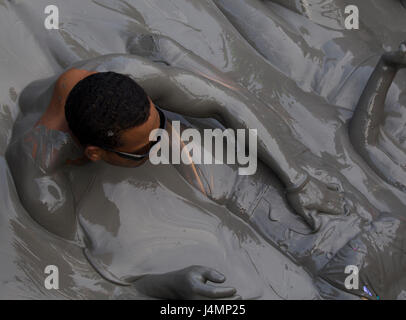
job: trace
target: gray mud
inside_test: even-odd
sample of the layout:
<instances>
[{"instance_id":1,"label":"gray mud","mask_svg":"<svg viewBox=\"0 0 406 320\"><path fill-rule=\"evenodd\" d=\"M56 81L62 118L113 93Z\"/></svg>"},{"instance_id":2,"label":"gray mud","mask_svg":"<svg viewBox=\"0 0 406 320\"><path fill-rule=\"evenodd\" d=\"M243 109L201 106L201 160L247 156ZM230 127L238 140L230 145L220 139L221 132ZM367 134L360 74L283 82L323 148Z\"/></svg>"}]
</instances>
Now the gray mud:
<instances>
[{"instance_id":1,"label":"gray mud","mask_svg":"<svg viewBox=\"0 0 406 320\"><path fill-rule=\"evenodd\" d=\"M45 0L25 1L0 1L0 93L0 248L1 298L145 298L128 285L128 280L146 273L163 273L196 264L213 267L226 275L228 285L236 287L239 294L245 299L281 299L356 298L404 299L406 295L406 241L405 193L387 182L367 164L352 146L348 134L348 124L364 87L384 50L395 49L406 37L406 11L398 1L356 0L361 12L361 30L354 32L343 29L343 8L352 2L339 0L317 1L275 1L234 0L68 1L53 1L60 9L61 30L46 31L43 26ZM321 229L315 232L287 205L281 180L260 160L257 173L247 177L238 176L235 167L226 165L198 166L198 175L192 174L189 167L146 164L139 169L123 169L102 163L67 169L66 173L73 191L75 216L62 224L57 215L41 223L30 216L30 208L22 206L18 169L12 168L19 155L11 146L7 165L4 155L9 143L17 140L34 124L48 105L56 77L72 64L91 70L128 70L162 108L175 111L178 101L159 100L160 83L171 80L164 76L155 83L149 80L149 61L164 61L169 69L184 70L239 89L241 94L254 105L260 102L266 107L256 119L265 123L262 131L272 130L272 117L266 111L277 114L290 129L283 148L298 148L295 160L306 172L327 183L338 183L352 205L352 211L342 216L321 215ZM400 71L389 91L382 128L402 150L406 150L405 71ZM43 285L45 265L58 265L60 274L60 290L46 290ZM347 290L344 286L346 265L360 265L360 290ZM168 112L188 126L203 127L220 125L215 121L178 116ZM50 192L44 183L44 202L57 210L61 197ZM51 147L59 150L66 147L68 138L54 132ZM135 59L139 69L126 65L126 59ZM366 295L362 287L366 285L373 296ZM68 241L54 235L63 234Z\"/></svg>"}]
</instances>

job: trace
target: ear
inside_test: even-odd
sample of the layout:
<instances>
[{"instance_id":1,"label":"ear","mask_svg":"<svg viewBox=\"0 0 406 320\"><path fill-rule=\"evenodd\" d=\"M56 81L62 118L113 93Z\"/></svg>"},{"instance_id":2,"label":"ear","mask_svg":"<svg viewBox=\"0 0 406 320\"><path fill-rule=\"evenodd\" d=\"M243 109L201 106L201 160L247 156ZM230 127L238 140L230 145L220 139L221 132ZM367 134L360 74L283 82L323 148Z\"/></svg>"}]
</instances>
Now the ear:
<instances>
[{"instance_id":1,"label":"ear","mask_svg":"<svg viewBox=\"0 0 406 320\"><path fill-rule=\"evenodd\" d=\"M153 102L149 96L147 96L150 103L150 108L153 106L155 106Z\"/></svg>"},{"instance_id":2,"label":"ear","mask_svg":"<svg viewBox=\"0 0 406 320\"><path fill-rule=\"evenodd\" d=\"M97 161L102 160L105 152L104 150L96 146L86 146L84 152L87 158L88 158L92 161L96 162Z\"/></svg>"}]
</instances>

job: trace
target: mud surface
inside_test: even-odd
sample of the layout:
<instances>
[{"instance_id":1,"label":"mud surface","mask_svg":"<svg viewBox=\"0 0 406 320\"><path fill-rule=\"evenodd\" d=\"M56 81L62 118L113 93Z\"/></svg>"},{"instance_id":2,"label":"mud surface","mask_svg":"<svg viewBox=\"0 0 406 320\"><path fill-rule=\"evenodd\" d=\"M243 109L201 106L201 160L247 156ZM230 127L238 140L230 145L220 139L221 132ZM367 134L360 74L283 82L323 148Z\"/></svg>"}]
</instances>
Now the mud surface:
<instances>
[{"instance_id":1,"label":"mud surface","mask_svg":"<svg viewBox=\"0 0 406 320\"><path fill-rule=\"evenodd\" d=\"M282 1L227 0L73 1L54 1L60 12L60 30L46 30L43 24L46 1L0 1L0 140L0 258L0 298L145 298L127 284L129 279L148 273L162 273L197 264L215 268L227 276L226 284L235 287L245 299L302 299L335 298L356 299L360 296L384 299L406 299L406 249L405 192L387 182L365 162L348 140L348 123L366 84L384 50L395 50L406 37L406 10L399 1L357 0L361 15L360 31L349 31L344 28L344 8L352 1L330 0ZM11 146L8 164L4 157L8 144L18 140L37 120L49 102L56 77L72 65L91 70L109 70L132 74L162 108L179 113L189 113L181 96L170 100L160 97L163 82L182 80L184 74L197 74L223 85L220 95L238 103L227 88L237 88L242 101L252 101L252 110L241 110L241 119L255 120L262 136L275 131L277 115L288 129L280 150L296 150L290 158L309 174L325 182L338 184L352 206L347 215L320 215L321 227L315 232L287 204L282 183L262 159L254 176L238 176L236 167L225 165L200 165L196 176L189 167L147 164L137 169L118 168L103 163L65 169L72 191L75 215L61 223L57 215L41 217L42 224L32 218L16 189L21 187L18 165L28 165ZM401 70L388 92L382 128L398 150L406 151L406 102L405 97L406 73ZM41 181L44 193L38 193L49 210L57 213L65 194L64 183ZM45 265L59 266L60 290L46 290L43 285ZM73 153L68 137L59 132L38 133L49 135L47 147ZM360 290L347 290L344 286L346 265L360 266ZM177 115L168 111L169 117L181 120L184 125L197 127L220 126L219 122ZM204 100L206 94L191 89L191 101ZM160 72L161 68L178 72L174 78ZM251 115L260 106L261 114ZM56 165L48 158L47 166ZM372 296L363 291L365 285Z\"/></svg>"}]
</instances>

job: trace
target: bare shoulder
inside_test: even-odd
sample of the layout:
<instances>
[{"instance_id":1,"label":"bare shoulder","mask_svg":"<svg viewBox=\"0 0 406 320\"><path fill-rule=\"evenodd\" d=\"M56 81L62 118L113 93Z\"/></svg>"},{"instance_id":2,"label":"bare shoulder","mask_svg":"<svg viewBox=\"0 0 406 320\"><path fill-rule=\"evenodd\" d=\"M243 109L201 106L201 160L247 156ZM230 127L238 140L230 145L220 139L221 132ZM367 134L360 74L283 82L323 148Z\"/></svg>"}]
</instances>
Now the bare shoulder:
<instances>
[{"instance_id":1,"label":"bare shoulder","mask_svg":"<svg viewBox=\"0 0 406 320\"><path fill-rule=\"evenodd\" d=\"M57 92L66 98L67 98L70 92L77 83L88 76L89 76L97 72L80 69L72 68L61 74L56 83L55 87L55 91L59 91Z\"/></svg>"},{"instance_id":2,"label":"bare shoulder","mask_svg":"<svg viewBox=\"0 0 406 320\"><path fill-rule=\"evenodd\" d=\"M65 116L65 104L68 96L72 89L79 81L96 72L78 69L69 69L58 77L54 87L51 100L45 112L34 126L22 137L18 141L19 146L16 145L15 148L20 148L20 153L25 152L35 163L42 172L49 172L53 171L58 167L66 163L73 164L81 164L86 162L82 152L79 152L80 148L70 131ZM47 152L38 152L42 150Z\"/></svg>"},{"instance_id":3,"label":"bare shoulder","mask_svg":"<svg viewBox=\"0 0 406 320\"><path fill-rule=\"evenodd\" d=\"M66 101L71 91L78 82L87 77L97 72L73 68L60 75L55 84L53 94L50 103L47 108L45 112L35 126L42 125L50 129L63 131L68 133L68 127L66 122L64 109Z\"/></svg>"}]
</instances>

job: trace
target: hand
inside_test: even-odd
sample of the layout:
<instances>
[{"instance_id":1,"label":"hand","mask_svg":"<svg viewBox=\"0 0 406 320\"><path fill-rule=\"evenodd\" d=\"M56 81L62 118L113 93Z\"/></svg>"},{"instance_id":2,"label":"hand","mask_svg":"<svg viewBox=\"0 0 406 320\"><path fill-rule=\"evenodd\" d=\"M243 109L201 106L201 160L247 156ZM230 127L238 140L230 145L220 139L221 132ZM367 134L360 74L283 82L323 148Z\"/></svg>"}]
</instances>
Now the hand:
<instances>
[{"instance_id":1,"label":"hand","mask_svg":"<svg viewBox=\"0 0 406 320\"><path fill-rule=\"evenodd\" d=\"M237 289L229 287L222 287L206 283L209 281L216 283L223 283L226 279L224 275L213 269L202 266L192 266L175 272L174 278L176 285L176 289L179 299L210 299L229 298L235 295Z\"/></svg>"},{"instance_id":2,"label":"hand","mask_svg":"<svg viewBox=\"0 0 406 320\"><path fill-rule=\"evenodd\" d=\"M184 269L157 275L146 275L134 281L133 284L138 291L152 297L167 299L241 299L241 297L235 294L237 289L222 287L206 283L209 281L216 283L223 283L225 279L224 275L211 268L200 266L191 266Z\"/></svg>"},{"instance_id":3,"label":"hand","mask_svg":"<svg viewBox=\"0 0 406 320\"><path fill-rule=\"evenodd\" d=\"M304 218L304 219L313 231L317 231L321 226L320 214L328 214L337 215L346 214L346 202L343 194L335 184L325 184L322 182L311 177L308 177L301 185L296 188L291 188L286 190L287 194L287 198L290 204L297 213Z\"/></svg>"},{"instance_id":4,"label":"hand","mask_svg":"<svg viewBox=\"0 0 406 320\"><path fill-rule=\"evenodd\" d=\"M406 66L406 42L404 42L400 44L399 50L391 52L385 53L383 56L384 61L389 64L393 65L399 68L405 68Z\"/></svg>"}]
</instances>

